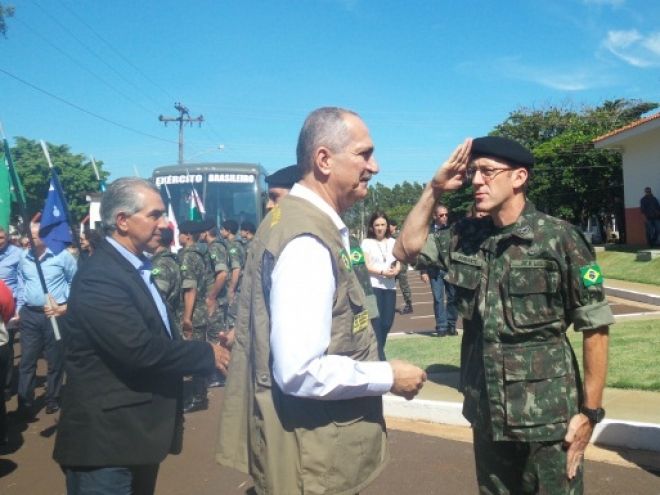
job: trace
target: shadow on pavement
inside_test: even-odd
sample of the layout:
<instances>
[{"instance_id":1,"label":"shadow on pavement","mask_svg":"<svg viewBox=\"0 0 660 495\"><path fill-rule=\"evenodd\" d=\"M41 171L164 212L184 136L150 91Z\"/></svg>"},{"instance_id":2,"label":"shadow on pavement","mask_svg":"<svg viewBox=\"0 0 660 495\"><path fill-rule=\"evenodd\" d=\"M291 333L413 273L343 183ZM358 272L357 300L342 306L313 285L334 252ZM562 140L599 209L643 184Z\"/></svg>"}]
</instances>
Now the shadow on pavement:
<instances>
[{"instance_id":1,"label":"shadow on pavement","mask_svg":"<svg viewBox=\"0 0 660 495\"><path fill-rule=\"evenodd\" d=\"M6 459L0 459L0 478L1 478L12 473L18 467L17 464L10 460Z\"/></svg>"}]
</instances>

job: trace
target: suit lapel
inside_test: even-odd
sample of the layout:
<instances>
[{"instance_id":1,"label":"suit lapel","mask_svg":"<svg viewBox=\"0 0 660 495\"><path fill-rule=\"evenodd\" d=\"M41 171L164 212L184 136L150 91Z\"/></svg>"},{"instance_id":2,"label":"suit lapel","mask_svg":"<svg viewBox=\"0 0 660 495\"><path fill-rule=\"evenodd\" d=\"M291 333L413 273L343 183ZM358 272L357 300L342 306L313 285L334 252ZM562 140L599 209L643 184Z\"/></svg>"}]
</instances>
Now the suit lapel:
<instances>
[{"instance_id":1,"label":"suit lapel","mask_svg":"<svg viewBox=\"0 0 660 495\"><path fill-rule=\"evenodd\" d=\"M152 311L152 317L155 317L160 324L160 331L170 338L170 336L165 325L162 320L160 313L156 304L148 287L147 287L138 270L108 242L104 240L100 245L99 249L103 250L109 257L113 258L126 273L137 287L141 290L143 295L146 299ZM171 314L170 316L168 311L168 318L172 321ZM170 328L175 327L170 324Z\"/></svg>"}]
</instances>

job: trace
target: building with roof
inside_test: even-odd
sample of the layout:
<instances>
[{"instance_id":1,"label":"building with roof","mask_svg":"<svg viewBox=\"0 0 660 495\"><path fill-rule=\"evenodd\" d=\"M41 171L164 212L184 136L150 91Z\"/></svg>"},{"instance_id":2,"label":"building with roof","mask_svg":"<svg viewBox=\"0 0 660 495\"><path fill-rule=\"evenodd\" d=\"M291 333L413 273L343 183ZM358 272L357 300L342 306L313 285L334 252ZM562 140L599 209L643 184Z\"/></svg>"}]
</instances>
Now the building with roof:
<instances>
[{"instance_id":1,"label":"building with roof","mask_svg":"<svg viewBox=\"0 0 660 495\"><path fill-rule=\"evenodd\" d=\"M644 187L651 187L657 198L660 194L660 112L638 120L595 139L594 144L596 148L618 150L622 155L626 236L626 243L632 245L646 245L644 222L644 218L640 210L640 199L644 194Z\"/></svg>"}]
</instances>

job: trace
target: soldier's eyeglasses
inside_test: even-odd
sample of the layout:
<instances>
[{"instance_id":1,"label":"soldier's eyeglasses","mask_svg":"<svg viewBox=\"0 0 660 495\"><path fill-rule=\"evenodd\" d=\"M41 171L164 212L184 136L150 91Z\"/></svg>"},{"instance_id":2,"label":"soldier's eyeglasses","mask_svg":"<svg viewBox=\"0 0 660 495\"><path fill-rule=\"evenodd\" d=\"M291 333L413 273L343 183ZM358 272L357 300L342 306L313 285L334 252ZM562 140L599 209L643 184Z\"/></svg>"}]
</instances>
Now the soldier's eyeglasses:
<instances>
[{"instance_id":1,"label":"soldier's eyeglasses","mask_svg":"<svg viewBox=\"0 0 660 495\"><path fill-rule=\"evenodd\" d=\"M504 168L482 167L471 166L466 169L466 175L465 180L468 184L472 182L477 172L478 171L484 179L484 180L489 182L495 179L500 173L513 170L513 168Z\"/></svg>"}]
</instances>

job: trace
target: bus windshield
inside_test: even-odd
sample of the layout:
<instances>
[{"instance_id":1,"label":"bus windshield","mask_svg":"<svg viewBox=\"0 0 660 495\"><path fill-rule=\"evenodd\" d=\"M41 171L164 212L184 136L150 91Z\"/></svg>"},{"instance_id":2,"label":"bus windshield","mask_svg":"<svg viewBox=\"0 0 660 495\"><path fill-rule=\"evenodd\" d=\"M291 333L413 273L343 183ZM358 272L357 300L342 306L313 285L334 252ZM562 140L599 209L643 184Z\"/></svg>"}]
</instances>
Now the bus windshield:
<instances>
[{"instance_id":1,"label":"bus windshield","mask_svg":"<svg viewBox=\"0 0 660 495\"><path fill-rule=\"evenodd\" d=\"M212 219L219 227L224 220L234 220L240 224L245 221L249 221L258 226L259 216L257 210L260 204L257 183L253 174L222 174L212 173L190 175L179 181L165 181L166 177L156 177L155 182L160 189L164 202L171 204L177 222L193 219Z\"/></svg>"}]
</instances>

